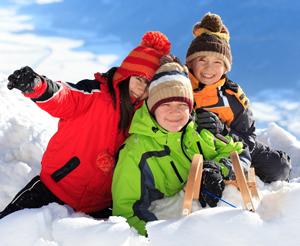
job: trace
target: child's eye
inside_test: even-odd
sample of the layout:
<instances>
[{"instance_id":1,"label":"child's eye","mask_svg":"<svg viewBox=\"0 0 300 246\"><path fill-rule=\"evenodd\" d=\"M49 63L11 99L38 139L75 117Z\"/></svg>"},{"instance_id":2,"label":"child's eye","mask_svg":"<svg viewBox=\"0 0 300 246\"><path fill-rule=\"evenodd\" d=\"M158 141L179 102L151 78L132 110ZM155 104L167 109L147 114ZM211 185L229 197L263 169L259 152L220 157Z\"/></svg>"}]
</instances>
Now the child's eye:
<instances>
[{"instance_id":1,"label":"child's eye","mask_svg":"<svg viewBox=\"0 0 300 246\"><path fill-rule=\"evenodd\" d=\"M205 59L200 57L198 60L200 62L205 62Z\"/></svg>"},{"instance_id":2,"label":"child's eye","mask_svg":"<svg viewBox=\"0 0 300 246\"><path fill-rule=\"evenodd\" d=\"M149 81L141 77L136 77L139 83L147 86L149 85Z\"/></svg>"},{"instance_id":3,"label":"child's eye","mask_svg":"<svg viewBox=\"0 0 300 246\"><path fill-rule=\"evenodd\" d=\"M188 105L185 103L183 103L179 105L180 110L181 109L185 109L188 108Z\"/></svg>"}]
</instances>

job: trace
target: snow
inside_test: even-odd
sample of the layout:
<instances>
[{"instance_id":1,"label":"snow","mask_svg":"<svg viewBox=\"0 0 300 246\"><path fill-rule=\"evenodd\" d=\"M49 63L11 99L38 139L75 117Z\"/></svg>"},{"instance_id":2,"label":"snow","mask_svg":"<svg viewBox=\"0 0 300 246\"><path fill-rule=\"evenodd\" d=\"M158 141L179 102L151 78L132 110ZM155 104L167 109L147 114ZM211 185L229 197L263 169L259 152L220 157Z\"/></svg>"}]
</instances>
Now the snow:
<instances>
[{"instance_id":1,"label":"snow","mask_svg":"<svg viewBox=\"0 0 300 246\"><path fill-rule=\"evenodd\" d=\"M97 220L81 213L75 213L70 207L51 204L38 209L27 209L16 212L0 220L0 246L41 246L122 245L126 246L145 245L171 246L180 245L276 245L287 245L291 246L300 244L300 235L298 231L300 220L300 143L297 138L284 128L272 121L280 118L281 114L275 114L277 104L270 103L272 114L267 115L269 111L259 111L261 101L257 103L253 113L271 122L266 129L258 129L258 138L273 147L286 151L291 157L293 164L292 178L290 182L274 182L270 184L264 184L257 177L257 183L262 196L261 202L257 204L257 213L244 211L239 191L234 186L227 186L224 192L224 199L238 207L233 208L224 203L220 202L217 208L200 209L196 201L193 205L193 213L185 217L180 216L181 205L183 194L154 203L151 208L160 220L147 224L149 238L138 235L135 230L130 228L124 218L111 216L108 220ZM56 130L57 119L51 117L36 107L33 102L25 98L16 90L9 91L6 87L8 74L25 64L32 65L37 71L45 74L54 79L74 79L78 80L92 75L96 71L105 71L116 58L115 54L104 55L72 50L81 44L81 40L72 40L55 37L40 37L23 33L18 34L9 32L0 26L0 49L1 53L0 84L0 211L4 208L21 188L33 177L39 173L41 157L49 139ZM26 30L34 28L27 22L30 18L23 16L16 16L13 10L0 10L0 24L7 23L17 30ZM294 109L293 103L289 103L290 108Z\"/></svg>"}]
</instances>

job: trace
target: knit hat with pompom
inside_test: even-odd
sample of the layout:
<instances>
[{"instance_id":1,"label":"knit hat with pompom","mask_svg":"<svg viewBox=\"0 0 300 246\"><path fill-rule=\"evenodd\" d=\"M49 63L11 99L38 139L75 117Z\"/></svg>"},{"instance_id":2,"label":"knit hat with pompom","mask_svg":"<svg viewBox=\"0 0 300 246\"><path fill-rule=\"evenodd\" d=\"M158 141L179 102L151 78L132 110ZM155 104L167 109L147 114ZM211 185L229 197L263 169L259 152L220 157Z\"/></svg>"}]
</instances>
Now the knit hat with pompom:
<instances>
[{"instance_id":1,"label":"knit hat with pompom","mask_svg":"<svg viewBox=\"0 0 300 246\"><path fill-rule=\"evenodd\" d=\"M191 64L191 61L200 56L213 55L223 60L225 64L227 72L231 70L232 60L232 56L229 41L230 38L228 29L226 27L223 23L221 18L218 14L207 13L200 22L198 22L194 25L193 30L194 39L191 43L187 51L186 58L186 63L189 68Z\"/></svg>"},{"instance_id":2,"label":"knit hat with pompom","mask_svg":"<svg viewBox=\"0 0 300 246\"><path fill-rule=\"evenodd\" d=\"M121 81L126 79L131 76L140 76L145 78L149 81L151 80L155 72L158 68L160 64L160 58L164 55L169 54L171 46L171 44L168 39L163 33L155 31L151 31L144 34L141 41L140 45L133 49L123 61L120 66L117 70L114 76L114 81Z\"/></svg>"},{"instance_id":3,"label":"knit hat with pompom","mask_svg":"<svg viewBox=\"0 0 300 246\"><path fill-rule=\"evenodd\" d=\"M187 67L182 65L177 62L167 62L161 65L159 69L156 72L150 84L149 91L149 95L147 100L147 104L149 109L151 113L154 113L155 111L161 104L173 101L185 102L189 107L190 113L193 106L193 93L191 83L188 77L188 71Z\"/></svg>"}]
</instances>

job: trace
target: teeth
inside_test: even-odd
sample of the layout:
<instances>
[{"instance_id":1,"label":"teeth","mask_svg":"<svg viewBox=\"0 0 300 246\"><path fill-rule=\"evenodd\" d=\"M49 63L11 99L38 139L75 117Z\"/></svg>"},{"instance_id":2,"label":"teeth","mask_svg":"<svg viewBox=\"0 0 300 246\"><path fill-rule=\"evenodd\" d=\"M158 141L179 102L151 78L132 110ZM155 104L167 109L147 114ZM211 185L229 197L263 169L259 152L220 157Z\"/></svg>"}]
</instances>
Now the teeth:
<instances>
[{"instance_id":1,"label":"teeth","mask_svg":"<svg viewBox=\"0 0 300 246\"><path fill-rule=\"evenodd\" d=\"M201 75L205 78L209 78L208 79L213 77L214 75L207 74L203 74Z\"/></svg>"}]
</instances>

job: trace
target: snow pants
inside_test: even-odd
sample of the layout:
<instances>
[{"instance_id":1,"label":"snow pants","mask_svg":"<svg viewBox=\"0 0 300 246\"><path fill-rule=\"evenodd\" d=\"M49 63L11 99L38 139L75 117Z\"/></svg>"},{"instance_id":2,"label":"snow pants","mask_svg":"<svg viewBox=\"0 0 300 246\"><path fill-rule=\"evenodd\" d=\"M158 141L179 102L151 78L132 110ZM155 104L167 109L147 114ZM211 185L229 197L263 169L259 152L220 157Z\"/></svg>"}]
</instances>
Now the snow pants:
<instances>
[{"instance_id":1,"label":"snow pants","mask_svg":"<svg viewBox=\"0 0 300 246\"><path fill-rule=\"evenodd\" d=\"M36 176L22 189L6 207L0 214L0 219L16 211L21 210L25 208L39 208L50 203L54 202L62 205L66 204L53 194L43 183L40 179L40 176ZM111 209L109 208L103 210L94 212L89 214L91 216L97 218L108 218L112 213Z\"/></svg>"},{"instance_id":2,"label":"snow pants","mask_svg":"<svg viewBox=\"0 0 300 246\"><path fill-rule=\"evenodd\" d=\"M14 198L0 214L0 219L16 211L21 210L25 208L39 208L50 203L55 202L60 204L64 203L61 201L48 190L48 189L41 181L39 176L36 176L18 193L17 194Z\"/></svg>"},{"instance_id":3,"label":"snow pants","mask_svg":"<svg viewBox=\"0 0 300 246\"><path fill-rule=\"evenodd\" d=\"M289 156L285 152L278 150L274 150L269 147L258 141L257 141L254 149L251 154L252 163L252 167L254 167L256 174L263 182L268 183L275 181L281 180L288 181L290 176L291 168L291 161Z\"/></svg>"}]
</instances>

